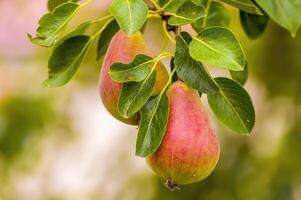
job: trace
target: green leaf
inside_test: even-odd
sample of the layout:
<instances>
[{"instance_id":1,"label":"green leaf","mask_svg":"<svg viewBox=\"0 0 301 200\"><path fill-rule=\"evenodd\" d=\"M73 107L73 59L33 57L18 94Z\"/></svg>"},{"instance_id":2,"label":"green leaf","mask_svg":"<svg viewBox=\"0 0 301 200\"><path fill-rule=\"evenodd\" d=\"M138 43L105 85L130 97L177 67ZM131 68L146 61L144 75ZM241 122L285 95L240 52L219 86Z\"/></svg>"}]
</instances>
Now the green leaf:
<instances>
[{"instance_id":1,"label":"green leaf","mask_svg":"<svg viewBox=\"0 0 301 200\"><path fill-rule=\"evenodd\" d=\"M119 26L116 20L114 20L108 24L100 35L99 37L97 49L97 60L98 60L105 54L109 44L114 35L120 30Z\"/></svg>"},{"instance_id":2,"label":"green leaf","mask_svg":"<svg viewBox=\"0 0 301 200\"><path fill-rule=\"evenodd\" d=\"M218 87L210 75L207 71L202 65L202 64L196 61L190 57L189 50L189 45L192 40L191 36L186 32L181 32L177 38L176 41L176 45L175 58L174 62L177 74L179 77L181 79L188 85L193 88L205 93L211 93L218 92L219 88Z\"/></svg>"},{"instance_id":3,"label":"green leaf","mask_svg":"<svg viewBox=\"0 0 301 200\"><path fill-rule=\"evenodd\" d=\"M62 43L62 41L66 40L68 38L75 37L73 36L83 35L89 27L90 27L91 23L92 22L88 21L86 22L85 22L77 26L76 28L66 35L58 42L56 43L58 44Z\"/></svg>"},{"instance_id":4,"label":"green leaf","mask_svg":"<svg viewBox=\"0 0 301 200\"><path fill-rule=\"evenodd\" d=\"M132 81L139 82L143 81L148 75L150 72L154 63L154 59L148 56L141 54L139 54L134 58L132 62L128 64L122 63L115 63L110 67L110 71L109 72L112 79L113 80L117 82L128 82Z\"/></svg>"},{"instance_id":5,"label":"green leaf","mask_svg":"<svg viewBox=\"0 0 301 200\"><path fill-rule=\"evenodd\" d=\"M128 36L132 35L138 31L142 27L145 22L147 18L148 12L148 8L146 4L143 0L113 0L110 9L110 13L114 16L118 23L120 27Z\"/></svg>"},{"instance_id":6,"label":"green leaf","mask_svg":"<svg viewBox=\"0 0 301 200\"><path fill-rule=\"evenodd\" d=\"M190 44L190 54L194 59L203 63L225 68L235 71L242 71L244 68L246 60L245 55L239 42L236 37L229 29L221 27L211 27L203 30L198 34L196 38L194 38Z\"/></svg>"},{"instance_id":7,"label":"green leaf","mask_svg":"<svg viewBox=\"0 0 301 200\"><path fill-rule=\"evenodd\" d=\"M256 0L256 1L259 5L270 17L270 18L284 28L290 31L293 37L294 36L295 36L301 24L301 1L299 0Z\"/></svg>"},{"instance_id":8,"label":"green leaf","mask_svg":"<svg viewBox=\"0 0 301 200\"><path fill-rule=\"evenodd\" d=\"M154 70L141 82L131 82L123 83L122 89L118 104L119 113L124 117L127 118L132 116L137 112L138 112L151 96L155 86L156 80L156 71Z\"/></svg>"},{"instance_id":9,"label":"green leaf","mask_svg":"<svg viewBox=\"0 0 301 200\"><path fill-rule=\"evenodd\" d=\"M179 78L176 71L175 71L172 76L171 79L172 83L177 82L175 81L179 80ZM173 56L170 61L170 71L173 71L175 69L174 58Z\"/></svg>"},{"instance_id":10,"label":"green leaf","mask_svg":"<svg viewBox=\"0 0 301 200\"><path fill-rule=\"evenodd\" d=\"M172 13L176 13L179 8L187 1L189 0L171 0L167 2L164 6L164 11Z\"/></svg>"},{"instance_id":11,"label":"green leaf","mask_svg":"<svg viewBox=\"0 0 301 200\"><path fill-rule=\"evenodd\" d=\"M51 56L48 64L49 72L49 78L43 82L43 87L54 87L61 86L67 83L71 79L78 69L81 63L90 43L90 36L80 35L79 36L75 36L67 39L57 46L53 52Z\"/></svg>"},{"instance_id":12,"label":"green leaf","mask_svg":"<svg viewBox=\"0 0 301 200\"><path fill-rule=\"evenodd\" d=\"M168 4L169 0L159 0L159 4L162 8L167 2Z\"/></svg>"},{"instance_id":13,"label":"green leaf","mask_svg":"<svg viewBox=\"0 0 301 200\"><path fill-rule=\"evenodd\" d=\"M197 6L203 5L203 0L191 0L194 4L199 5Z\"/></svg>"},{"instance_id":14,"label":"green leaf","mask_svg":"<svg viewBox=\"0 0 301 200\"><path fill-rule=\"evenodd\" d=\"M75 3L79 1L80 0L48 0L47 6L49 11L53 11L56 7L64 3L69 2L75 2Z\"/></svg>"},{"instance_id":15,"label":"green leaf","mask_svg":"<svg viewBox=\"0 0 301 200\"><path fill-rule=\"evenodd\" d=\"M257 14L262 15L262 13L260 9L251 1L253 0L219 0L222 1L239 9L249 13ZM262 0L265 1L271 1L269 0Z\"/></svg>"},{"instance_id":16,"label":"green leaf","mask_svg":"<svg viewBox=\"0 0 301 200\"><path fill-rule=\"evenodd\" d=\"M250 133L254 126L255 120L255 113L253 105L250 97L241 85L236 82L232 80L227 78L219 77L220 78L215 78L215 80L219 86L220 92L207 95L209 104L218 119L226 126L232 130L238 133L243 134Z\"/></svg>"},{"instance_id":17,"label":"green leaf","mask_svg":"<svg viewBox=\"0 0 301 200\"><path fill-rule=\"evenodd\" d=\"M159 147L164 137L167 125L169 114L169 101L168 97L164 94L152 97L151 97L146 104L142 107L141 112L141 118L137 140L136 147L136 155L143 157L153 154Z\"/></svg>"},{"instance_id":18,"label":"green leaf","mask_svg":"<svg viewBox=\"0 0 301 200\"><path fill-rule=\"evenodd\" d=\"M240 19L243 29L250 39L257 39L265 30L267 26L269 17L265 16L262 16L254 14L247 13L243 11L240 11Z\"/></svg>"},{"instance_id":19,"label":"green leaf","mask_svg":"<svg viewBox=\"0 0 301 200\"><path fill-rule=\"evenodd\" d=\"M33 38L30 34L28 35L31 41L35 44L42 46L49 47L53 45L58 37L60 33L79 9L79 5L75 3L64 3L55 8L54 11L47 14L42 17L39 21L39 26L36 32L37 37Z\"/></svg>"},{"instance_id":20,"label":"green leaf","mask_svg":"<svg viewBox=\"0 0 301 200\"><path fill-rule=\"evenodd\" d=\"M170 25L177 26L187 24L189 24L201 18L202 17L206 16L206 12L205 8L201 5L202 6L199 6L193 3L193 2L189 0L180 6L175 15L169 18L168 23Z\"/></svg>"},{"instance_id":21,"label":"green leaf","mask_svg":"<svg viewBox=\"0 0 301 200\"><path fill-rule=\"evenodd\" d=\"M248 65L246 61L246 65L243 71L231 71L231 70L229 71L232 78L232 79L236 81L242 85L243 85L247 82L248 76Z\"/></svg>"},{"instance_id":22,"label":"green leaf","mask_svg":"<svg viewBox=\"0 0 301 200\"><path fill-rule=\"evenodd\" d=\"M197 22L192 23L192 27L198 32L200 32L203 28L207 27L218 26L224 27L228 27L230 23L230 15L228 11L223 4L219 3L220 2L209 1L207 7L208 7L207 12L207 16L196 21Z\"/></svg>"}]
</instances>

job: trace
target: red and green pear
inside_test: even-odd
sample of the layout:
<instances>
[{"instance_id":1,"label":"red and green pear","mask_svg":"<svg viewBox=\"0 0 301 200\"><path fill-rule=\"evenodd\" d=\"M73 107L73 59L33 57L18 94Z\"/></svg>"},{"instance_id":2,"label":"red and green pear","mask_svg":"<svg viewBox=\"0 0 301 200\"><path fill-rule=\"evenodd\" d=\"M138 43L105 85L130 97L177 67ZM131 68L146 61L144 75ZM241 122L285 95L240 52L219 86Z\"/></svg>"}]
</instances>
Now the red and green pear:
<instances>
[{"instance_id":1,"label":"red and green pear","mask_svg":"<svg viewBox=\"0 0 301 200\"><path fill-rule=\"evenodd\" d=\"M154 172L167 181L166 183L169 188L173 189L178 185L189 184L194 183L206 178L214 169L218 161L220 153L220 147L218 139L210 124L207 114L201 102L199 94L197 91L190 88L180 81L177 81L170 87L167 93L170 103L170 112L165 135L159 149L153 154L146 158L147 162Z\"/></svg>"},{"instance_id":2,"label":"red and green pear","mask_svg":"<svg viewBox=\"0 0 301 200\"><path fill-rule=\"evenodd\" d=\"M122 87L122 83L118 83L113 81L109 75L109 71L112 64L116 62L129 63L134 59L136 55L141 54L152 56L149 49L148 49L142 34L139 32L129 37L120 30L112 39L109 45L100 74L99 81L99 90L102 101L107 110L117 119L127 124L138 125L140 117L138 113L133 116L129 118L125 118L120 115L118 111L118 102L120 95ZM157 74L157 79L153 95L158 94L163 88L167 82L169 76L167 71L164 66L160 63L156 66Z\"/></svg>"}]
</instances>

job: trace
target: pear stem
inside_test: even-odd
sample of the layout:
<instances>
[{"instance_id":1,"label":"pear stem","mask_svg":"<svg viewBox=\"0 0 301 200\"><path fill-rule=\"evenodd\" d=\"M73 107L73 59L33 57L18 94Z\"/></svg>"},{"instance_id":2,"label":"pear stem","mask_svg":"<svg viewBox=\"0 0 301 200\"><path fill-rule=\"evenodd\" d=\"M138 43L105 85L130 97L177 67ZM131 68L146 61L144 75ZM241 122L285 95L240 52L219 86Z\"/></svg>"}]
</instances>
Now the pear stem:
<instances>
[{"instance_id":1,"label":"pear stem","mask_svg":"<svg viewBox=\"0 0 301 200\"><path fill-rule=\"evenodd\" d=\"M160 94L161 95L165 94L164 93L167 89L171 83L172 82L172 78L174 74L176 71L177 70L173 69L166 84Z\"/></svg>"},{"instance_id":2,"label":"pear stem","mask_svg":"<svg viewBox=\"0 0 301 200\"><path fill-rule=\"evenodd\" d=\"M176 44L176 41L172 38L167 29L167 25L166 21L163 21L162 23L164 32L168 39L174 44Z\"/></svg>"},{"instance_id":3,"label":"pear stem","mask_svg":"<svg viewBox=\"0 0 301 200\"><path fill-rule=\"evenodd\" d=\"M94 1L96 0L89 0L85 2L80 5L81 8L85 7Z\"/></svg>"},{"instance_id":4,"label":"pear stem","mask_svg":"<svg viewBox=\"0 0 301 200\"><path fill-rule=\"evenodd\" d=\"M177 191L181 190L179 186L177 185L179 184L174 183L169 180L167 180L164 185L169 189L172 191Z\"/></svg>"}]
</instances>

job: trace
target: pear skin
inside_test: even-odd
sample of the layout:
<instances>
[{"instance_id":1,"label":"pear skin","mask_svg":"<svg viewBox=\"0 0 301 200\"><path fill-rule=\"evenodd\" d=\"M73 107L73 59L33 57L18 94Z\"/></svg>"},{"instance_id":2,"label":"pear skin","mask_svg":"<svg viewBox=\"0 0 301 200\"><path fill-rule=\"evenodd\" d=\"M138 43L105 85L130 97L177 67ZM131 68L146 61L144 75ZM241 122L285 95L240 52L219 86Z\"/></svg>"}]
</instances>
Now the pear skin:
<instances>
[{"instance_id":1,"label":"pear skin","mask_svg":"<svg viewBox=\"0 0 301 200\"><path fill-rule=\"evenodd\" d=\"M139 32L129 37L125 34L119 30L112 39L109 45L101 70L99 80L99 88L100 96L104 105L111 115L117 119L125 123L133 125L138 125L140 117L139 113L129 118L125 118L120 115L118 111L118 102L120 95L122 87L122 83L118 83L113 81L109 75L109 71L112 64L116 62L129 63L134 59L136 55L141 54L152 56L144 40L143 35ZM157 74L157 79L153 95L158 94L164 87L168 80L168 73L165 67L160 63L156 66Z\"/></svg>"},{"instance_id":2,"label":"pear skin","mask_svg":"<svg viewBox=\"0 0 301 200\"><path fill-rule=\"evenodd\" d=\"M170 189L174 189L178 185L194 183L200 181L208 176L214 169L218 161L220 153L220 147L218 139L214 131L211 127L206 111L204 109L197 91L190 88L180 81L176 81L168 90L167 95L170 101L170 112L165 136L158 150L152 155L146 158L147 162L154 172L167 181L167 185Z\"/></svg>"}]
</instances>

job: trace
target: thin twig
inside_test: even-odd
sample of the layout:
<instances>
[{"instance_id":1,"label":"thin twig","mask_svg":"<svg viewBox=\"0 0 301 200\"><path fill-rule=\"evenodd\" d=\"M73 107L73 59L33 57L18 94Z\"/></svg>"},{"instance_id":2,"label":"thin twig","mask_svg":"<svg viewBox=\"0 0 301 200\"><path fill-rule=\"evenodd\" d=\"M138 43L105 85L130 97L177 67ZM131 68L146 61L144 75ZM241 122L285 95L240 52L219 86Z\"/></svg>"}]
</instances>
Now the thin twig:
<instances>
[{"instance_id":1,"label":"thin twig","mask_svg":"<svg viewBox=\"0 0 301 200\"><path fill-rule=\"evenodd\" d=\"M80 5L80 7L84 7L88 5L94 1L96 0L89 0Z\"/></svg>"}]
</instances>

